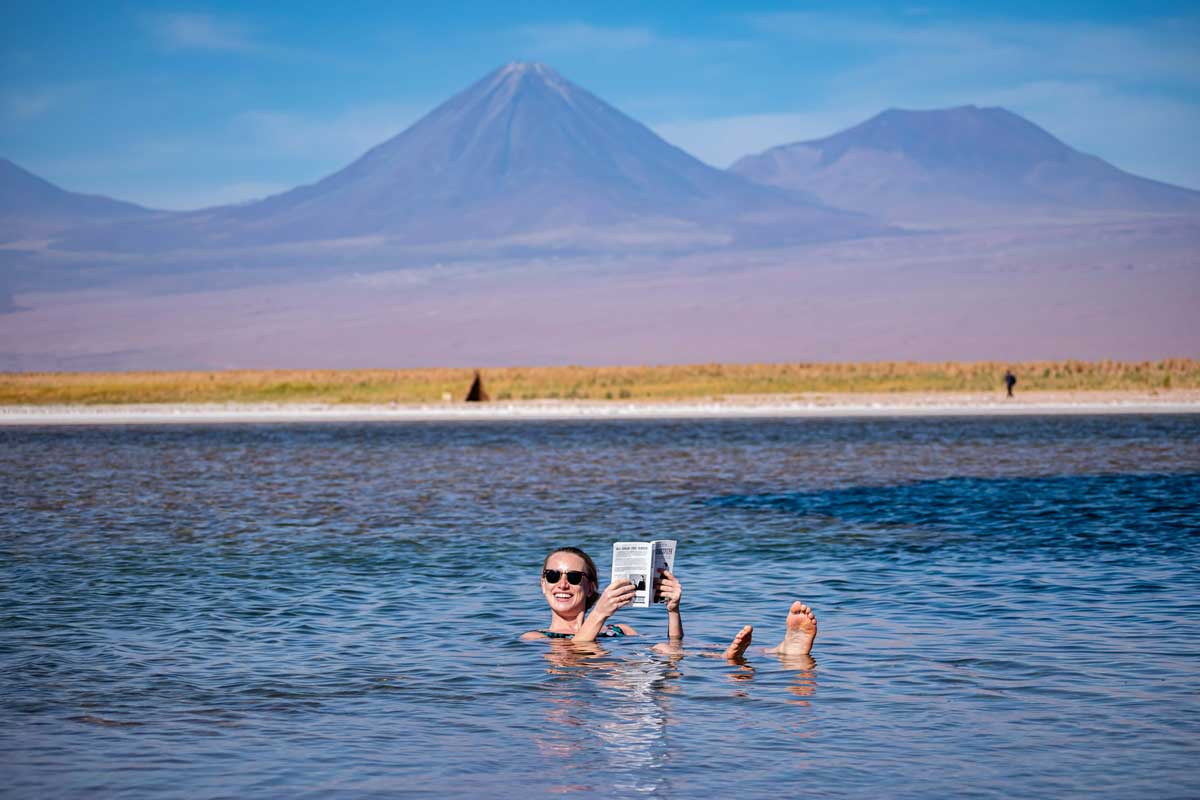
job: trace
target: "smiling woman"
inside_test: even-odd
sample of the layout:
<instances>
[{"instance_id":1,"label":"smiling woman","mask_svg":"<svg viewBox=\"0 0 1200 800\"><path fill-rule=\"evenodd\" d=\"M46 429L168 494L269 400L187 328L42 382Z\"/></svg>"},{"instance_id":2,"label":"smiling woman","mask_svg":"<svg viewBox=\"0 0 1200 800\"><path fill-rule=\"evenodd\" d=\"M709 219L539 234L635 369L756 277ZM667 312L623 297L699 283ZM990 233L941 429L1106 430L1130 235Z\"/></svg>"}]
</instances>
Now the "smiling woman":
<instances>
[{"instance_id":1,"label":"smiling woman","mask_svg":"<svg viewBox=\"0 0 1200 800\"><path fill-rule=\"evenodd\" d=\"M601 637L637 635L637 631L627 625L607 623L615 611L631 602L635 591L633 584L626 580L613 581L601 594L598 590L598 578L595 563L587 553L577 547L565 547L549 554L542 565L542 591L551 609L551 623L548 629L528 632L522 637L528 639L551 638L571 638L578 642L589 642ZM678 609L682 588L670 573L664 573L662 591L668 602L670 636L674 641L683 639Z\"/></svg>"},{"instance_id":2,"label":"smiling woman","mask_svg":"<svg viewBox=\"0 0 1200 800\"><path fill-rule=\"evenodd\" d=\"M594 642L598 638L635 636L639 633L629 625L608 622L616 611L632 602L636 588L629 580L617 579L599 593L597 570L593 559L579 547L564 547L551 552L543 562L541 588L551 611L551 622L549 628L526 632L521 639L570 639L578 643ZM809 607L797 601L792 604L787 619L785 636L779 645L765 652L782 656L808 656L817 632L815 616ZM681 649L683 634L680 607L683 590L679 579L666 569L656 580L656 596L664 602L668 615L668 642L656 645L654 649L669 652ZM753 627L747 624L740 629L722 655L730 659L741 659L751 644Z\"/></svg>"}]
</instances>

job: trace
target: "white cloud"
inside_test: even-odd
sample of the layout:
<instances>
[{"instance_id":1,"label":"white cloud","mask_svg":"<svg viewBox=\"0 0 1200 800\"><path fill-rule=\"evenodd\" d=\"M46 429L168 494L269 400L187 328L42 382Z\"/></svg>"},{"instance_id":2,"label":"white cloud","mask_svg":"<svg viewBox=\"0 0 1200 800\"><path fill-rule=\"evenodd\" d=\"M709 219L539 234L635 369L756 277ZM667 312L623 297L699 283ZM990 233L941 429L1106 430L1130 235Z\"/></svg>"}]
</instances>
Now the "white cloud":
<instances>
[{"instance_id":1,"label":"white cloud","mask_svg":"<svg viewBox=\"0 0 1200 800\"><path fill-rule=\"evenodd\" d=\"M203 50L248 53L262 52L270 48L256 39L244 24L206 14L192 13L174 13L145 16L144 21L146 27L160 47L169 50Z\"/></svg>"}]
</instances>

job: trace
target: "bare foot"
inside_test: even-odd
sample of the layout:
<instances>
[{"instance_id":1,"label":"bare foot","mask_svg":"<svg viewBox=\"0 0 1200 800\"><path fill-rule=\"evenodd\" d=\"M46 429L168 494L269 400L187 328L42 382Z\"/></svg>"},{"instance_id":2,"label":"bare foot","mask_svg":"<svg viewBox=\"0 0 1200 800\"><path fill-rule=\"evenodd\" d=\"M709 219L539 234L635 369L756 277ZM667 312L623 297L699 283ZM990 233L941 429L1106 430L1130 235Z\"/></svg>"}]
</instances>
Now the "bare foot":
<instances>
[{"instance_id":1,"label":"bare foot","mask_svg":"<svg viewBox=\"0 0 1200 800\"><path fill-rule=\"evenodd\" d=\"M810 608L801 602L797 601L792 604L787 618L785 637L777 647L766 652L789 656L804 656L809 654L817 633L817 621Z\"/></svg>"},{"instance_id":2,"label":"bare foot","mask_svg":"<svg viewBox=\"0 0 1200 800\"><path fill-rule=\"evenodd\" d=\"M724 651L723 656L727 659L738 659L743 657L745 652L751 643L753 626L746 625L736 634L728 648Z\"/></svg>"}]
</instances>

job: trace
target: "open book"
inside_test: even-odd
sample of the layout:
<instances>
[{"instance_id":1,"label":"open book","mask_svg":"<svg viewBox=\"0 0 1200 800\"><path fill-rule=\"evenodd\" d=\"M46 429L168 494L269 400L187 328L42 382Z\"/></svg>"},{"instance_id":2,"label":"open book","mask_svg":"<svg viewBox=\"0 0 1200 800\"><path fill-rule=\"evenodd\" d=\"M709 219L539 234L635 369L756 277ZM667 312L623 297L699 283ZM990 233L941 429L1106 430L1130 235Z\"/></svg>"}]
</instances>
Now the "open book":
<instances>
[{"instance_id":1,"label":"open book","mask_svg":"<svg viewBox=\"0 0 1200 800\"><path fill-rule=\"evenodd\" d=\"M646 542L616 542L613 546L612 569L612 580L627 579L635 585L636 591L630 607L648 608L656 599L660 569L673 570L673 565L676 547L676 540L661 540Z\"/></svg>"}]
</instances>

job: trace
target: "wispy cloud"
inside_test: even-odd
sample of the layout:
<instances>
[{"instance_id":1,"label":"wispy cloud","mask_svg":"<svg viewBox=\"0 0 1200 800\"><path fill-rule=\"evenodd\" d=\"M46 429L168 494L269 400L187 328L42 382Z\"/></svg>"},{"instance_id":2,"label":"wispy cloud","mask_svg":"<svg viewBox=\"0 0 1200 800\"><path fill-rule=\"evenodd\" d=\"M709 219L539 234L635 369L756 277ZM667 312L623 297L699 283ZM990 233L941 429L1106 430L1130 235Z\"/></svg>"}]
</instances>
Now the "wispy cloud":
<instances>
[{"instance_id":1,"label":"wispy cloud","mask_svg":"<svg viewBox=\"0 0 1200 800\"><path fill-rule=\"evenodd\" d=\"M1054 75L1099 76L1117 79L1157 79L1200 85L1200 48L1196 48L1200 26L1194 19L1154 19L1134 25L1116 25L1091 22L983 21L964 19L933 23L921 16L868 21L849 15L813 11L748 16L749 25L762 34L825 45L869 45L861 49L865 68L874 66L879 74L906 81L964 73L974 75L989 71L1013 75ZM925 73L909 72L904 67L931 69Z\"/></svg>"},{"instance_id":2,"label":"wispy cloud","mask_svg":"<svg viewBox=\"0 0 1200 800\"><path fill-rule=\"evenodd\" d=\"M0 86L0 117L14 123L34 122L61 109L69 109L71 105L90 92L96 91L100 84L94 80L62 83L24 84L18 83L8 86Z\"/></svg>"},{"instance_id":3,"label":"wispy cloud","mask_svg":"<svg viewBox=\"0 0 1200 800\"><path fill-rule=\"evenodd\" d=\"M230 19L219 18L213 15L196 13L149 14L143 17L144 26L159 46L169 51L194 50L244 53L251 54L271 51L271 46L257 38L254 31L243 23Z\"/></svg>"},{"instance_id":4,"label":"wispy cloud","mask_svg":"<svg viewBox=\"0 0 1200 800\"><path fill-rule=\"evenodd\" d=\"M20 121L28 121L41 116L49 111L58 104L62 96L61 92L53 89L41 90L31 89L4 92L0 97L0 107L7 118Z\"/></svg>"},{"instance_id":5,"label":"wispy cloud","mask_svg":"<svg viewBox=\"0 0 1200 800\"><path fill-rule=\"evenodd\" d=\"M601 26L580 22L564 22L519 26L513 32L529 46L542 51L619 50L641 49L655 45L661 40L651 29L643 27L623 27Z\"/></svg>"}]
</instances>

